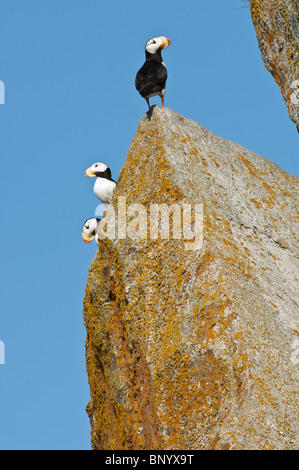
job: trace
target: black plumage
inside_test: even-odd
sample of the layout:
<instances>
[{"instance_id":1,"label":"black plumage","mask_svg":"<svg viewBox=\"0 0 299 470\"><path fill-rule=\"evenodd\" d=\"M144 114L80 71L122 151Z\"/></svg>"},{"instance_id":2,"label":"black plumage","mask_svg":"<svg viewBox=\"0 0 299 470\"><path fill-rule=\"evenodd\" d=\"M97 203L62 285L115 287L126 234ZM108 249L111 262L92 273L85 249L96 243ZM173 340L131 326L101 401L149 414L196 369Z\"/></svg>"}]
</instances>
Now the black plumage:
<instances>
[{"instance_id":1,"label":"black plumage","mask_svg":"<svg viewBox=\"0 0 299 470\"><path fill-rule=\"evenodd\" d=\"M111 170L108 166L105 170L106 171L94 171L95 176L102 178L104 178L115 183L115 182L112 178Z\"/></svg>"},{"instance_id":2,"label":"black plumage","mask_svg":"<svg viewBox=\"0 0 299 470\"><path fill-rule=\"evenodd\" d=\"M167 70L165 65L163 62L161 52L163 44L158 50L153 53L145 51L146 55L146 60L144 64L136 74L135 82L135 86L137 90L147 102L150 109L149 98L153 96L157 95L161 96L162 106L164 106L164 97L166 86L167 74Z\"/></svg>"}]
</instances>

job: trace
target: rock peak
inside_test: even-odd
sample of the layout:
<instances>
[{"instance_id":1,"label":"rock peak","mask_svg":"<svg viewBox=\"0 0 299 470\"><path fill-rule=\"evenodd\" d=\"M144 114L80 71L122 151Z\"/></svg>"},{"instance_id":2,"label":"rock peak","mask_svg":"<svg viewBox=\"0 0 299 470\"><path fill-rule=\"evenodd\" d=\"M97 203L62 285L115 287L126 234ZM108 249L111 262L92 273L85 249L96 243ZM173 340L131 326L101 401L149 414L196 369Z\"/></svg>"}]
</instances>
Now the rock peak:
<instances>
[{"instance_id":1,"label":"rock peak","mask_svg":"<svg viewBox=\"0 0 299 470\"><path fill-rule=\"evenodd\" d=\"M101 240L89 272L84 303L84 319L87 332L86 345L86 360L91 398L87 408L91 424L92 448L100 449L298 449L298 400L299 346L299 240L299 180L268 160L235 143L218 137L197 123L167 109L155 106L142 117L119 177L110 215L115 213L115 238ZM170 216L168 238L159 233L155 239L149 227L153 206L164 209L173 206L183 208L189 205L202 208L202 242L193 249L186 249L184 237L175 237L175 215ZM147 224L142 237L135 237L129 222L136 220L136 210L139 214L136 230L140 236L140 225L146 220ZM192 211L190 227L196 223L196 212ZM157 228L165 228L166 220L161 218ZM120 220L124 221L124 210L127 225L120 227Z\"/></svg>"}]
</instances>

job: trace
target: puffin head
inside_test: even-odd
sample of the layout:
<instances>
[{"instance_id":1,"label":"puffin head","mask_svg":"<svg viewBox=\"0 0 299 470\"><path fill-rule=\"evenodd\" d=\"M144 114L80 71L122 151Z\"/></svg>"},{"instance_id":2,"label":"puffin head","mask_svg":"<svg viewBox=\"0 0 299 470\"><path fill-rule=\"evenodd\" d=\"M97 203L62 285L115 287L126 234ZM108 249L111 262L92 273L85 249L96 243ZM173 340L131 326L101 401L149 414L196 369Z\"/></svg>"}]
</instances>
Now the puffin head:
<instances>
[{"instance_id":1,"label":"puffin head","mask_svg":"<svg viewBox=\"0 0 299 470\"><path fill-rule=\"evenodd\" d=\"M85 171L85 176L89 177L100 176L101 176L101 172L105 177L109 172L111 177L111 172L108 166L104 163L95 163Z\"/></svg>"},{"instance_id":2,"label":"puffin head","mask_svg":"<svg viewBox=\"0 0 299 470\"><path fill-rule=\"evenodd\" d=\"M87 219L83 226L82 232L82 236L84 243L89 244L93 239L96 235L96 229L100 219L96 218L89 218L91 219Z\"/></svg>"},{"instance_id":3,"label":"puffin head","mask_svg":"<svg viewBox=\"0 0 299 470\"><path fill-rule=\"evenodd\" d=\"M156 37L149 40L146 44L145 48L146 52L147 52L151 54L156 54L159 50L166 49L171 43L171 41L167 38L163 36L159 37Z\"/></svg>"}]
</instances>

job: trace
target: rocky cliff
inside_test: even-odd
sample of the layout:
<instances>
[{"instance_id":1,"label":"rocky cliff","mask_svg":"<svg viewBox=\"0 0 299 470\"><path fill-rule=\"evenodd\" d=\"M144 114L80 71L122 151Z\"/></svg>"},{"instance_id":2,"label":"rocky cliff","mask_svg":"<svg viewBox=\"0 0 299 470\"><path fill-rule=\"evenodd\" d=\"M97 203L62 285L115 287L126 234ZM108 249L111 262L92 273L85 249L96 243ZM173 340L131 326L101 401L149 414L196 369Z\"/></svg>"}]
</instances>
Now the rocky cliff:
<instances>
[{"instance_id":1,"label":"rocky cliff","mask_svg":"<svg viewBox=\"0 0 299 470\"><path fill-rule=\"evenodd\" d=\"M284 99L287 105L290 118L296 123L298 132L299 132L299 0L251 0L251 14L263 60L268 71L272 74L280 88Z\"/></svg>"},{"instance_id":2,"label":"rocky cliff","mask_svg":"<svg viewBox=\"0 0 299 470\"><path fill-rule=\"evenodd\" d=\"M98 449L294 449L299 447L298 420L298 386L299 366L295 356L299 333L299 203L298 199L299 181L268 160L230 141L223 140L196 123L166 108L155 107L141 119L120 175L112 207L116 215L115 225L119 229L114 240L105 238L103 234L89 272L84 303L84 318L86 329L86 360L91 396L87 409L91 424L92 448ZM170 225L172 236L153 238L148 227L142 237L126 236L118 221L123 217L124 203L132 220L132 207L140 213L150 211L150 204L177 205L182 208L184 204L203 208L203 244L199 236L193 249L187 248L185 237L174 237L174 217ZM195 211L190 219L195 225Z\"/></svg>"}]
</instances>

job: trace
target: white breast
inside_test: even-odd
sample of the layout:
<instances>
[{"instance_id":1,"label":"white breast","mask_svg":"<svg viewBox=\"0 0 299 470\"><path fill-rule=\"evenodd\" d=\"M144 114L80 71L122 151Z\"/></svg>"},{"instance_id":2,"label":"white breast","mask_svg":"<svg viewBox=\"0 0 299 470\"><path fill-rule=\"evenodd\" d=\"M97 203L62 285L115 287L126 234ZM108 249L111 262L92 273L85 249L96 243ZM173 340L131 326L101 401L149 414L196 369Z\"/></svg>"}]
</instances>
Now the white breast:
<instances>
[{"instance_id":1,"label":"white breast","mask_svg":"<svg viewBox=\"0 0 299 470\"><path fill-rule=\"evenodd\" d=\"M110 204L112 199L113 193L114 190L116 185L115 182L108 180L104 178L97 177L94 187L94 193L103 204L108 205Z\"/></svg>"}]
</instances>

